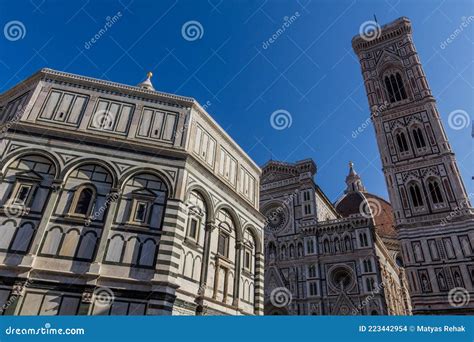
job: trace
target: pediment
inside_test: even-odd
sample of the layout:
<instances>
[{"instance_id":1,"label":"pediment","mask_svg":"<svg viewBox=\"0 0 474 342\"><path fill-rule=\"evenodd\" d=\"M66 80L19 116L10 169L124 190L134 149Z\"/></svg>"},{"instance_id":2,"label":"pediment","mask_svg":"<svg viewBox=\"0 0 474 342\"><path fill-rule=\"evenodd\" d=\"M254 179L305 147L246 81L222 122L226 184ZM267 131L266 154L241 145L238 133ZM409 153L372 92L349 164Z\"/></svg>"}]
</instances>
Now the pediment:
<instances>
[{"instance_id":1,"label":"pediment","mask_svg":"<svg viewBox=\"0 0 474 342\"><path fill-rule=\"evenodd\" d=\"M347 295L344 291L342 291L339 296L333 307L332 314L335 315L353 315L357 313L357 308L352 301Z\"/></svg>"},{"instance_id":2,"label":"pediment","mask_svg":"<svg viewBox=\"0 0 474 342\"><path fill-rule=\"evenodd\" d=\"M265 281L266 293L270 293L273 289L281 287L285 287L285 284L283 279L280 273L277 268L273 266L268 269L267 270L265 276Z\"/></svg>"},{"instance_id":3,"label":"pediment","mask_svg":"<svg viewBox=\"0 0 474 342\"><path fill-rule=\"evenodd\" d=\"M402 63L398 55L395 53L388 50L384 50L378 57L376 60L376 65L378 70L379 69L380 70L385 68L385 66L396 65L402 65Z\"/></svg>"}]
</instances>

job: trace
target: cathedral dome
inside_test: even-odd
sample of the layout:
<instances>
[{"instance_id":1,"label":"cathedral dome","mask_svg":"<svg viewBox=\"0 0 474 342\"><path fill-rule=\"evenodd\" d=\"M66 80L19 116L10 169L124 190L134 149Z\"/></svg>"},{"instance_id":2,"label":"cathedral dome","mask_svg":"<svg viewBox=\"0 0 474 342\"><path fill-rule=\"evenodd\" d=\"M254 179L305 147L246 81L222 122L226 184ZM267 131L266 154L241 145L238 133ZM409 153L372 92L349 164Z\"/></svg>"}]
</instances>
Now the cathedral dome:
<instances>
[{"instance_id":1,"label":"cathedral dome","mask_svg":"<svg viewBox=\"0 0 474 342\"><path fill-rule=\"evenodd\" d=\"M352 215L361 215L365 216L370 215L374 218L376 232L381 238L396 239L396 233L394 225L393 212L390 203L378 196L367 192L363 185L360 177L355 171L351 162L350 167L349 174L346 178L347 188L344 195L336 202L335 206L337 211L344 217L348 217Z\"/></svg>"}]
</instances>

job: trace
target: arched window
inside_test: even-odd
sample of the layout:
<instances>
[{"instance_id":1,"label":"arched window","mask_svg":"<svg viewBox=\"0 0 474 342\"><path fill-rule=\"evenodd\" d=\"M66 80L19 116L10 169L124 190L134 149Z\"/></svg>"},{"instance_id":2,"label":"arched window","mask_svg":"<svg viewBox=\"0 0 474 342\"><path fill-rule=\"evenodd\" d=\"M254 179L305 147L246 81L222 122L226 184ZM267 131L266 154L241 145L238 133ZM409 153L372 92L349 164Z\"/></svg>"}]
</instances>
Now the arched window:
<instances>
[{"instance_id":1,"label":"arched window","mask_svg":"<svg viewBox=\"0 0 474 342\"><path fill-rule=\"evenodd\" d=\"M324 247L324 253L330 253L330 247L329 242L326 238L326 241L325 239L323 243Z\"/></svg>"},{"instance_id":2,"label":"arched window","mask_svg":"<svg viewBox=\"0 0 474 342\"><path fill-rule=\"evenodd\" d=\"M409 186L409 190L412 201L413 204L415 208L423 206L423 201L420 189L418 185L414 183Z\"/></svg>"},{"instance_id":3,"label":"arched window","mask_svg":"<svg viewBox=\"0 0 474 342\"><path fill-rule=\"evenodd\" d=\"M88 186L80 186L76 191L73 199L72 206L72 213L78 215L87 216L89 215L93 205L95 193L95 191L92 187Z\"/></svg>"},{"instance_id":4,"label":"arched window","mask_svg":"<svg viewBox=\"0 0 474 342\"><path fill-rule=\"evenodd\" d=\"M307 245L307 253L309 254L313 254L314 252L314 243L312 239L308 239L306 243Z\"/></svg>"},{"instance_id":5,"label":"arched window","mask_svg":"<svg viewBox=\"0 0 474 342\"><path fill-rule=\"evenodd\" d=\"M282 259L286 259L287 257L287 249L285 245L284 244L281 248L281 257Z\"/></svg>"},{"instance_id":6,"label":"arched window","mask_svg":"<svg viewBox=\"0 0 474 342\"><path fill-rule=\"evenodd\" d=\"M275 259L276 255L276 247L274 243L272 242L271 241L268 245L268 255L270 259Z\"/></svg>"},{"instance_id":7,"label":"arched window","mask_svg":"<svg viewBox=\"0 0 474 342\"><path fill-rule=\"evenodd\" d=\"M315 265L310 265L308 268L308 277L311 278L315 278L317 276L316 267Z\"/></svg>"},{"instance_id":8,"label":"arched window","mask_svg":"<svg viewBox=\"0 0 474 342\"><path fill-rule=\"evenodd\" d=\"M418 127L412 130L413 137L414 137L415 144L417 148L422 148L426 146L425 140L421 129Z\"/></svg>"},{"instance_id":9,"label":"arched window","mask_svg":"<svg viewBox=\"0 0 474 342\"><path fill-rule=\"evenodd\" d=\"M388 94L389 100L392 103L400 101L406 99L407 97L406 91L400 73L396 72L385 76L384 79L385 86Z\"/></svg>"},{"instance_id":10,"label":"arched window","mask_svg":"<svg viewBox=\"0 0 474 342\"><path fill-rule=\"evenodd\" d=\"M372 272L372 264L370 260L364 260L363 262L364 268L364 272Z\"/></svg>"},{"instance_id":11,"label":"arched window","mask_svg":"<svg viewBox=\"0 0 474 342\"><path fill-rule=\"evenodd\" d=\"M304 256L304 252L303 245L300 241L300 243L298 243L298 257L302 257Z\"/></svg>"},{"instance_id":12,"label":"arched window","mask_svg":"<svg viewBox=\"0 0 474 342\"><path fill-rule=\"evenodd\" d=\"M349 236L345 236L344 241L345 249L346 251L350 251L351 249L351 242Z\"/></svg>"},{"instance_id":13,"label":"arched window","mask_svg":"<svg viewBox=\"0 0 474 342\"><path fill-rule=\"evenodd\" d=\"M289 257L292 258L295 256L295 248L293 244L291 246L290 244L289 251Z\"/></svg>"},{"instance_id":14,"label":"arched window","mask_svg":"<svg viewBox=\"0 0 474 342\"><path fill-rule=\"evenodd\" d=\"M371 278L367 278L366 281L366 285L367 291L372 291L373 289L371 280L372 280Z\"/></svg>"},{"instance_id":15,"label":"arched window","mask_svg":"<svg viewBox=\"0 0 474 342\"><path fill-rule=\"evenodd\" d=\"M396 135L397 144L400 152L407 152L408 150L408 145L405 134L402 132L398 132Z\"/></svg>"},{"instance_id":16,"label":"arched window","mask_svg":"<svg viewBox=\"0 0 474 342\"><path fill-rule=\"evenodd\" d=\"M428 186L431 197L433 204L437 204L442 203L444 202L441 191L439 185L439 183L435 180L431 180L428 182Z\"/></svg>"},{"instance_id":17,"label":"arched window","mask_svg":"<svg viewBox=\"0 0 474 342\"><path fill-rule=\"evenodd\" d=\"M360 233L359 236L361 246L364 247L368 246L368 242L367 235L366 233Z\"/></svg>"}]
</instances>

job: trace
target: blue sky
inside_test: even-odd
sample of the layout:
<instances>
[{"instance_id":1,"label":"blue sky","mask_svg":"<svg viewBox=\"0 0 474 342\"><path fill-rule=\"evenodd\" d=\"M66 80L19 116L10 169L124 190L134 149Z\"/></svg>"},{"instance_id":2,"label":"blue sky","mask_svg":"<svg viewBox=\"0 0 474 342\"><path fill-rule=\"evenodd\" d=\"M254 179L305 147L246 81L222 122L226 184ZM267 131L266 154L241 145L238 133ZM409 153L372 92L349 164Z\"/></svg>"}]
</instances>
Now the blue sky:
<instances>
[{"instance_id":1,"label":"blue sky","mask_svg":"<svg viewBox=\"0 0 474 342\"><path fill-rule=\"evenodd\" d=\"M201 1L171 0L149 1L128 0L112 1L13 1L0 0L0 23L2 28L11 21L19 21L25 26L20 39L11 41L0 35L0 92L4 91L41 68L45 67L133 85L142 81L147 71L154 71L153 83L157 90L195 97L220 124L260 166L271 158L290 162L312 157L318 165L317 182L333 201L344 191L349 159L353 161L369 191L387 197L386 189L373 130L371 125L354 138L352 133L367 120L369 112L358 61L352 51L351 38L359 32L360 25L376 16L379 23L384 24L402 16L410 17L413 25L415 43L431 88L437 100L447 134L456 154L464 181L469 192L473 192L474 158L470 124L462 129L453 129L448 124L448 115L455 110L465 111L472 121L474 113L473 22L467 19L474 14L474 1L388 1L378 0L352 1L280 0L270 1L226 0ZM274 129L270 123L271 114L279 110L287 111L291 116L291 126L281 130ZM199 33L197 37L182 33L183 24L197 20ZM114 14L115 22L96 42L90 41ZM268 40L281 28L285 20L292 22L271 44ZM468 20L462 32L454 33ZM446 44L446 39L454 34L452 42Z\"/></svg>"}]
</instances>

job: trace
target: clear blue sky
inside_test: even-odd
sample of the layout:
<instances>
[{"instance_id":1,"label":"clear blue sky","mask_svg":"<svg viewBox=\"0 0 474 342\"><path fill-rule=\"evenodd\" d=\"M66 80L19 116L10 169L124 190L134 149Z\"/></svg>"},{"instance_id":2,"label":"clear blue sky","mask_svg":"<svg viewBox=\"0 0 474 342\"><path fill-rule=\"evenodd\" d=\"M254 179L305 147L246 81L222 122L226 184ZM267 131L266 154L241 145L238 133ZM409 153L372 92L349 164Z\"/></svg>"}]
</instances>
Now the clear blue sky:
<instances>
[{"instance_id":1,"label":"clear blue sky","mask_svg":"<svg viewBox=\"0 0 474 342\"><path fill-rule=\"evenodd\" d=\"M469 192L474 192L473 180L474 170L473 142L470 126L460 130L451 129L447 123L449 113L460 108L474 119L474 75L473 62L474 22L470 22L443 50L440 45L463 23L463 17L474 15L474 1L351 1L281 0L269 1L171 0L149 1L128 0L112 1L1 1L0 6L1 28L13 20L21 21L25 28L24 37L13 42L0 35L0 92L5 91L42 67L46 67L133 85L141 81L149 70L154 72L153 83L158 90L194 97L202 104L207 104L209 112L260 166L270 158L291 162L313 157L319 168L316 180L333 201L344 191L348 160L353 160L367 188L372 192L386 197L386 190L372 126L354 139L351 133L367 120L369 112L358 61L352 51L351 40L363 22L373 19L374 12L381 25L404 15L412 19L415 42L431 87L436 97L446 130L456 154L463 178ZM281 109L288 111L292 118L292 126L283 130L275 130L270 123L271 113ZM202 37L191 41L183 39L182 28L187 21L197 21L202 27ZM122 16L86 50L85 44L119 11ZM265 49L263 45L291 16L295 16L286 31Z\"/></svg>"}]
</instances>

